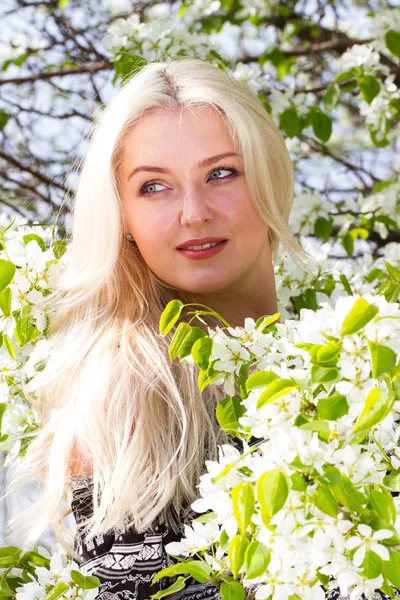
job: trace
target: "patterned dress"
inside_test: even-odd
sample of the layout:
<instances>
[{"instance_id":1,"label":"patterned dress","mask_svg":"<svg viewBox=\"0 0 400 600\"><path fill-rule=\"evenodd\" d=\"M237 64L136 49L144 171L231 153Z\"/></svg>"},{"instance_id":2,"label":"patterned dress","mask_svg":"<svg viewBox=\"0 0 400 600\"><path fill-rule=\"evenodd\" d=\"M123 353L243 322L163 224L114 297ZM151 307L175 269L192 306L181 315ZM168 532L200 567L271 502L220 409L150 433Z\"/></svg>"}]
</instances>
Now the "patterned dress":
<instances>
[{"instance_id":1,"label":"patterned dress","mask_svg":"<svg viewBox=\"0 0 400 600\"><path fill-rule=\"evenodd\" d=\"M139 533L131 529L122 534L113 534L109 533L85 540L81 534L83 521L93 513L92 494L93 485L91 477L72 477L72 489L73 499L71 505L77 525L74 547L81 559L80 566L84 566L88 574L97 576L102 581L96 600L150 600L151 595L173 583L174 578L164 578L155 584L151 584L153 576L162 569L175 563L165 550L166 544L179 540L183 535L183 523L179 522L175 511L171 508L166 519L159 518L153 528L154 532L146 531ZM186 588L172 596L173 600L222 600L218 590L212 583L203 584L190 579ZM335 590L326 595L326 600L349 600L349 597L343 597ZM377 600L390 599L382 592L375 592L373 597ZM186 519L188 523L196 514L191 512ZM396 598L400 598L400 593L396 593Z\"/></svg>"},{"instance_id":2,"label":"patterned dress","mask_svg":"<svg viewBox=\"0 0 400 600\"><path fill-rule=\"evenodd\" d=\"M154 532L146 531L139 533L131 528L121 534L108 533L85 540L81 534L82 522L92 514L93 506L92 497L93 483L90 477L72 477L72 489L73 499L71 505L77 525L74 547L81 559L80 566L84 566L88 574L97 576L101 582L97 600L150 600L151 595L173 583L174 578L164 578L152 585L151 580L158 571L173 564L173 560L166 552L165 545L173 541L179 541L184 534L183 527L184 523L180 522L174 510L170 508L165 522L160 516L153 527ZM190 579L186 588L173 596L174 600L187 600L220 599L219 590L211 583L202 584ZM187 522L196 515L193 513L188 515Z\"/></svg>"}]
</instances>

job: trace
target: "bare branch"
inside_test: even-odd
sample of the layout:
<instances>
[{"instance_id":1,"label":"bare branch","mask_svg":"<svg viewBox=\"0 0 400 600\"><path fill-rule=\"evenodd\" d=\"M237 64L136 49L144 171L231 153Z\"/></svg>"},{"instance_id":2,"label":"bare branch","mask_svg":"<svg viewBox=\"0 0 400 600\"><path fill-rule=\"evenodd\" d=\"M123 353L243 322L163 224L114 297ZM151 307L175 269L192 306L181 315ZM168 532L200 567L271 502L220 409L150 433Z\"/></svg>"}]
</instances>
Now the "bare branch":
<instances>
[{"instance_id":1,"label":"bare branch","mask_svg":"<svg viewBox=\"0 0 400 600\"><path fill-rule=\"evenodd\" d=\"M48 177L48 176L29 166L26 166L22 163L13 157L8 155L1 147L0 149L0 158L11 164L22 172L28 173L32 175L42 182L49 186L52 186L59 189L70 196L70 190L55 180Z\"/></svg>"},{"instance_id":2,"label":"bare branch","mask_svg":"<svg viewBox=\"0 0 400 600\"><path fill-rule=\"evenodd\" d=\"M47 80L57 77L75 74L80 74L87 73L92 74L101 71L113 69L113 62L106 60L99 63L84 63L80 65L67 67L50 71L45 71L41 73L38 73L23 77L17 77L5 79L0 79L0 85L11 84L19 85L24 83Z\"/></svg>"}]
</instances>

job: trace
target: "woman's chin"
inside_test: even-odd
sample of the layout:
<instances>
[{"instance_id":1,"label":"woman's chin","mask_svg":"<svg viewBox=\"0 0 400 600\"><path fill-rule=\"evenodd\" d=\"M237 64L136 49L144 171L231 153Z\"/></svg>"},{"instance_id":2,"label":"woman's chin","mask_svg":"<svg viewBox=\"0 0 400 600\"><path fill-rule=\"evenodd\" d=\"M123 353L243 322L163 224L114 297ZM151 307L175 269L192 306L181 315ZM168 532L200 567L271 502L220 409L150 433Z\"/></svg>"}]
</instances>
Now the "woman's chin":
<instances>
[{"instance_id":1,"label":"woman's chin","mask_svg":"<svg viewBox=\"0 0 400 600\"><path fill-rule=\"evenodd\" d=\"M220 279L217 281L210 280L200 281L187 281L180 285L179 289L189 293L201 295L206 295L220 293L227 291L228 286L226 282Z\"/></svg>"}]
</instances>

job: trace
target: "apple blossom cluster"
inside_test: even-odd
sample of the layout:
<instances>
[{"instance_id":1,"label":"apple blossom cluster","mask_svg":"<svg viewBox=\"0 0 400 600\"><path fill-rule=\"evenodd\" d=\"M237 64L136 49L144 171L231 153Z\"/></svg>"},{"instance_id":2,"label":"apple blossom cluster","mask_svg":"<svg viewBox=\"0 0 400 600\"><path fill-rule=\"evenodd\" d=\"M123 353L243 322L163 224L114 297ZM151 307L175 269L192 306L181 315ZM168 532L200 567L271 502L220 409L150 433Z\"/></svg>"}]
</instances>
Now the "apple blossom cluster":
<instances>
[{"instance_id":1,"label":"apple blossom cluster","mask_svg":"<svg viewBox=\"0 0 400 600\"><path fill-rule=\"evenodd\" d=\"M68 556L59 544L54 544L50 552L42 546L38 546L37 551L31 551L25 552L13 546L0 548L2 591L2 595L12 600L41 600L45 598L67 598L73 600L94 600L97 594L100 583L99 578L84 574L84 568L80 569L78 565Z\"/></svg>"},{"instance_id":2,"label":"apple blossom cluster","mask_svg":"<svg viewBox=\"0 0 400 600\"><path fill-rule=\"evenodd\" d=\"M188 19L178 19L176 15L171 13L171 7L160 5L152 7L151 16L147 21L140 21L138 14L134 14L125 19L121 18L115 20L109 28L108 33L104 41L106 49L115 62L124 61L128 55L137 56L149 62L163 59L166 55L171 56L194 53L200 58L205 59L210 56L210 51L213 47L210 37L202 33L189 30L190 23Z\"/></svg>"},{"instance_id":3,"label":"apple blossom cluster","mask_svg":"<svg viewBox=\"0 0 400 600\"><path fill-rule=\"evenodd\" d=\"M201 576L221 588L222 598L244 598L247 589L256 586L255 599L260 600L324 600L326 593L335 590L352 600L374 597L375 589L391 596L400 584L400 498L391 494L400 490L400 362L400 308L398 302L388 301L383 292L341 295L333 304L322 302L317 310L301 309L299 318L279 322L279 314L244 321L244 327L217 327L206 332L183 320L179 324L170 343L170 358L194 362L200 367L199 386L201 390L210 384L222 386L226 395L217 406L216 414L219 424L235 440L220 447L219 460L206 462L207 471L200 478L199 497L191 507L202 516L186 527L184 539L166 546L170 555L185 558L160 574L181 575L174 584L174 592L201 568ZM160 320L160 332L166 336L179 319L186 306L174 299L166 308ZM400 270L387 263L388 272L399 282ZM189 314L201 317L203 310L193 311Z\"/></svg>"},{"instance_id":4,"label":"apple blossom cluster","mask_svg":"<svg viewBox=\"0 0 400 600\"><path fill-rule=\"evenodd\" d=\"M17 227L11 223L0 229L0 356L1 360L0 375L0 450L6 451L6 463L23 453L29 440L29 434L37 428L37 411L27 402L23 392L23 386L39 371L43 369L48 356L46 336L48 325L48 319L40 302L53 288L61 272L65 267L68 256L65 252L66 245L64 241L54 239L54 233L50 228L34 224L29 226L21 224Z\"/></svg>"},{"instance_id":5,"label":"apple blossom cluster","mask_svg":"<svg viewBox=\"0 0 400 600\"><path fill-rule=\"evenodd\" d=\"M0 449L6 452L7 462L23 454L29 441L29 434L38 426L36 410L25 400L22 386L46 365L48 345L46 339L48 320L43 308L37 305L54 287L59 276L67 264L69 254L62 240L55 240L49 228L36 225L3 225L0 234L2 248L0 252L0 350L1 361L0 380ZM368 252L356 260L331 259L332 246L328 242L317 244L304 237L301 242L311 259L303 269L285 252L280 251L275 262L275 274L280 313L283 318L291 318L303 307L314 309L322 302L334 304L340 296L350 291L361 294L365 292L374 293L383 285L389 286L388 291L393 295L397 288L391 281L384 264L385 259L396 266L400 266L400 244L392 243L386 245L380 258L374 260ZM320 216L324 214L317 195L315 213ZM303 210L308 197L304 195L296 199ZM308 214L314 213L308 204ZM304 223L306 233L310 231ZM392 203L396 200L393 194Z\"/></svg>"}]
</instances>

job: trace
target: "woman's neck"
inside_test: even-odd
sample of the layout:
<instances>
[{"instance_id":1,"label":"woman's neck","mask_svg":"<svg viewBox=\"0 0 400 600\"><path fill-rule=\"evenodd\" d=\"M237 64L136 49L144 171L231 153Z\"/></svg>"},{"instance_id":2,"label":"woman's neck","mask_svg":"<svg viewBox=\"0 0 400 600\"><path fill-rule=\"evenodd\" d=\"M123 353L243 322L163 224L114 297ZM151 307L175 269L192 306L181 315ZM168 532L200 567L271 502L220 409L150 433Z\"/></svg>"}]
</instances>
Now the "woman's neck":
<instances>
[{"instance_id":1,"label":"woman's neck","mask_svg":"<svg viewBox=\"0 0 400 600\"><path fill-rule=\"evenodd\" d=\"M228 293L226 290L222 293L196 295L196 301L208 306L214 310L219 314L233 327L243 327L245 318L252 318L256 321L260 317L266 315L271 315L277 313L277 303L275 282L273 277L262 285L257 286L257 289L246 292L241 292L234 290Z\"/></svg>"}]
</instances>

